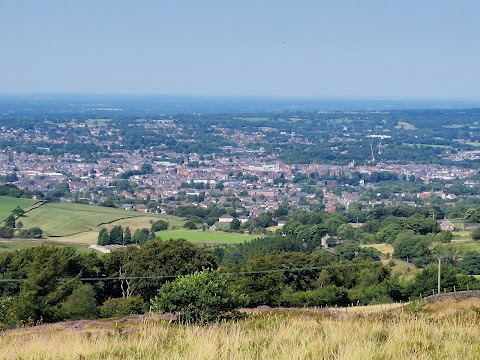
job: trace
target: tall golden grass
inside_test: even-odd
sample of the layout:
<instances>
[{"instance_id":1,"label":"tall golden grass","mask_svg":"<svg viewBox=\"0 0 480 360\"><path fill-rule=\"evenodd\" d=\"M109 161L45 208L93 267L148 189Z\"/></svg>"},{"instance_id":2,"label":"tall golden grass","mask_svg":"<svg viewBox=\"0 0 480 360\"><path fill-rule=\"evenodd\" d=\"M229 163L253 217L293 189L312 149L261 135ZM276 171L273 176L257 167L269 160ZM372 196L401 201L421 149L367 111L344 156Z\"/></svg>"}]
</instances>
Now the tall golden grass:
<instances>
[{"instance_id":1,"label":"tall golden grass","mask_svg":"<svg viewBox=\"0 0 480 360\"><path fill-rule=\"evenodd\" d=\"M352 316L345 318L329 317L319 314L301 314L269 313L253 315L242 321L204 326L181 326L162 321L149 321L137 323L93 322L84 324L79 328L72 324L50 325L46 327L21 329L0 334L0 358L5 359L212 359L342 359L346 360L371 359L480 359L480 314L474 309L466 309L442 317L413 314L389 314L385 313L367 316Z\"/></svg>"}]
</instances>

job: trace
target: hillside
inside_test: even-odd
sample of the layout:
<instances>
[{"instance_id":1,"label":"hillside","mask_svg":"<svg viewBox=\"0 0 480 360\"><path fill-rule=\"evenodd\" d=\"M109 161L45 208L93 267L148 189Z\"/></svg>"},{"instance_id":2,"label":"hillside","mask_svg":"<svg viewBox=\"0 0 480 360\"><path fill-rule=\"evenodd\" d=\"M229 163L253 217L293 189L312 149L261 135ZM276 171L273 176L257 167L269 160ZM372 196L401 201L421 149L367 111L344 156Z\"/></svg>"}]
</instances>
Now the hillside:
<instances>
[{"instance_id":1,"label":"hillside","mask_svg":"<svg viewBox=\"0 0 480 360\"><path fill-rule=\"evenodd\" d=\"M16 198L10 197L0 196L0 222L9 216L16 207L19 207L23 209L27 208L31 206L37 202L36 200L20 198Z\"/></svg>"},{"instance_id":2,"label":"hillside","mask_svg":"<svg viewBox=\"0 0 480 360\"><path fill-rule=\"evenodd\" d=\"M130 219L127 224L133 228L140 227L149 224L149 220L161 219L174 220L180 220L177 218L160 215L148 214L112 208L87 205L72 203L47 203L23 215L21 219L25 227L41 227L46 236L62 237L66 237L91 231L96 234L94 237L95 240L101 226L125 219ZM137 219L140 226L135 225Z\"/></svg>"},{"instance_id":3,"label":"hillside","mask_svg":"<svg viewBox=\"0 0 480 360\"><path fill-rule=\"evenodd\" d=\"M465 301L434 304L423 314L400 311L392 313L379 313L368 316L357 315L343 316L322 313L284 312L250 314L247 320L206 326L181 326L173 325L154 314L113 320L68 322L7 331L0 339L0 358L45 359L193 359L411 359L478 359L480 355L480 334L478 328L480 299L470 299ZM443 312L445 308L454 309L448 313Z\"/></svg>"}]
</instances>

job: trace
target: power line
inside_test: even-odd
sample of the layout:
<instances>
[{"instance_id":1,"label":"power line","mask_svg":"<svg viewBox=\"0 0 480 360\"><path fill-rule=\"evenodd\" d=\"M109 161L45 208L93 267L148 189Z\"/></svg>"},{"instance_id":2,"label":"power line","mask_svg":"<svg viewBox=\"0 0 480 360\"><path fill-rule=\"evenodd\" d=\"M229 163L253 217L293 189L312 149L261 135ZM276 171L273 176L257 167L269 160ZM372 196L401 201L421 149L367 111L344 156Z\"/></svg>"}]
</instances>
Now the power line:
<instances>
[{"instance_id":1,"label":"power line","mask_svg":"<svg viewBox=\"0 0 480 360\"><path fill-rule=\"evenodd\" d=\"M364 267L368 264L343 264L341 265L332 265L308 267L296 268L285 268L262 270L243 271L233 272L221 272L221 274L230 275L247 275L271 273L288 272L310 271L314 270L333 269L345 268L354 267ZM188 275L187 273L182 275L169 275L147 276L137 276L115 277L99 277L79 278L75 277L65 278L55 278L58 280L72 280L77 279L81 281L98 281L121 280L161 279L176 278ZM0 283L5 282L20 282L29 280L27 277L22 279L0 279Z\"/></svg>"}]
</instances>

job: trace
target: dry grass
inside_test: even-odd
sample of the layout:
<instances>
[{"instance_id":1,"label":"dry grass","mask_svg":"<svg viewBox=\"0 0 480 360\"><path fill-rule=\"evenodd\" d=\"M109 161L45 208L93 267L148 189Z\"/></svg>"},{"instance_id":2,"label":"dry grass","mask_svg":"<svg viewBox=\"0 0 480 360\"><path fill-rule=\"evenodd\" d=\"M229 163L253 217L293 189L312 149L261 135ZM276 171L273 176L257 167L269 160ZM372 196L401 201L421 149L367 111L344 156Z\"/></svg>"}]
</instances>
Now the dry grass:
<instances>
[{"instance_id":1,"label":"dry grass","mask_svg":"<svg viewBox=\"0 0 480 360\"><path fill-rule=\"evenodd\" d=\"M386 255L387 254L389 253L391 255L393 254L394 250L393 246L389 244L383 243L379 243L381 244L373 244L361 245L362 247L367 248L373 248L382 253Z\"/></svg>"},{"instance_id":2,"label":"dry grass","mask_svg":"<svg viewBox=\"0 0 480 360\"><path fill-rule=\"evenodd\" d=\"M367 317L356 316L345 319L330 319L312 315L259 314L245 321L207 326L179 326L153 320L142 323L117 323L93 322L89 326L79 322L68 325L26 329L4 333L0 339L0 358L5 359L216 359L341 359L345 360L370 359L480 359L480 316L476 311L470 310L459 316L452 316L436 319L426 316L404 314L380 314Z\"/></svg>"},{"instance_id":3,"label":"dry grass","mask_svg":"<svg viewBox=\"0 0 480 360\"><path fill-rule=\"evenodd\" d=\"M91 244L96 244L98 239L98 231L96 230L92 230L84 232L68 236L56 237L49 237L48 239L53 242L64 243L71 243L84 244L86 245Z\"/></svg>"},{"instance_id":4,"label":"dry grass","mask_svg":"<svg viewBox=\"0 0 480 360\"><path fill-rule=\"evenodd\" d=\"M338 313L343 314L343 313L348 314L370 314L377 313L385 311L389 311L402 308L406 304L402 303L390 303L386 304L380 304L363 306L341 307L335 309Z\"/></svg>"}]
</instances>

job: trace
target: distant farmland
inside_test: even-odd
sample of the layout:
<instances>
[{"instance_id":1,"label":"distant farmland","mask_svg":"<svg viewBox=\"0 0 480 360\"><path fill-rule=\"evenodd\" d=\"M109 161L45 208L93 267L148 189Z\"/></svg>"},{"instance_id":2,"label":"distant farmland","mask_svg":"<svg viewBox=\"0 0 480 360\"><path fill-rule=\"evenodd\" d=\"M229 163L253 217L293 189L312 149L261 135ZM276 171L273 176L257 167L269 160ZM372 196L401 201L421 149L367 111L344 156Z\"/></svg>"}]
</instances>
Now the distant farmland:
<instances>
[{"instance_id":1,"label":"distant farmland","mask_svg":"<svg viewBox=\"0 0 480 360\"><path fill-rule=\"evenodd\" d=\"M0 196L0 222L7 218L17 206L18 206L23 209L28 207L36 203L38 201L34 200L21 198L16 198Z\"/></svg>"},{"instance_id":2,"label":"distant farmland","mask_svg":"<svg viewBox=\"0 0 480 360\"><path fill-rule=\"evenodd\" d=\"M41 227L46 236L67 236L94 230L95 231L100 229L102 225L123 219L132 218L137 218L141 221L143 217L156 218L160 219L165 217L161 215L147 214L131 211L127 211L119 209L79 204L69 203L48 203L25 214L21 219L25 227Z\"/></svg>"},{"instance_id":3,"label":"distant farmland","mask_svg":"<svg viewBox=\"0 0 480 360\"><path fill-rule=\"evenodd\" d=\"M205 231L160 231L156 233L157 237L162 237L160 238L164 240L171 239L184 239L192 242L199 243L222 243L229 244L240 243L254 239L260 237L257 235L246 235L242 234L221 232Z\"/></svg>"}]
</instances>

